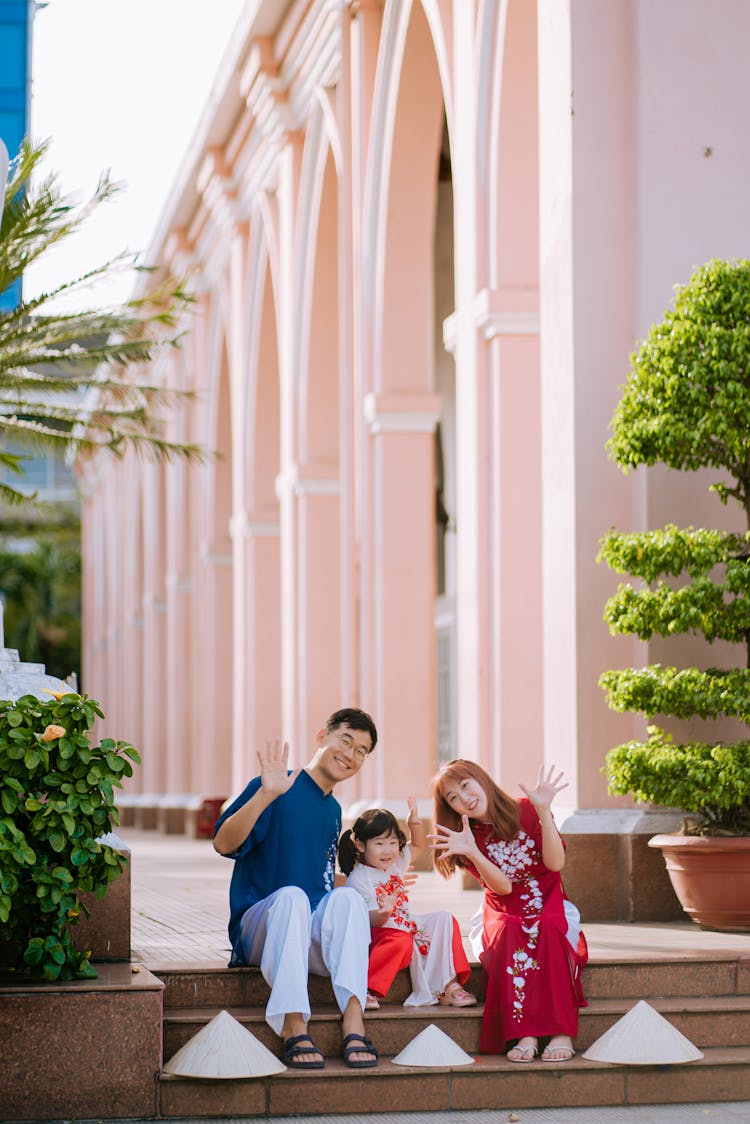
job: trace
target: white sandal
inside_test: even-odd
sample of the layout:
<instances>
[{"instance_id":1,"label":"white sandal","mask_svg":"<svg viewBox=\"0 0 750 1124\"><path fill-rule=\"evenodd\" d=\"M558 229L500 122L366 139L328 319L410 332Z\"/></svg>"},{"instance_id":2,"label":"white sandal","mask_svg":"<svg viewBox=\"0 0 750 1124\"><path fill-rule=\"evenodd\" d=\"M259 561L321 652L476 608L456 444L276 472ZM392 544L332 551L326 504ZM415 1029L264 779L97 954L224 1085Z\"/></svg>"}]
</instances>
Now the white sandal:
<instances>
[{"instance_id":1,"label":"white sandal","mask_svg":"<svg viewBox=\"0 0 750 1124\"><path fill-rule=\"evenodd\" d=\"M538 1043L535 1037L530 1036L522 1039L507 1052L506 1056L509 1061L515 1063L531 1063L538 1054Z\"/></svg>"}]
</instances>

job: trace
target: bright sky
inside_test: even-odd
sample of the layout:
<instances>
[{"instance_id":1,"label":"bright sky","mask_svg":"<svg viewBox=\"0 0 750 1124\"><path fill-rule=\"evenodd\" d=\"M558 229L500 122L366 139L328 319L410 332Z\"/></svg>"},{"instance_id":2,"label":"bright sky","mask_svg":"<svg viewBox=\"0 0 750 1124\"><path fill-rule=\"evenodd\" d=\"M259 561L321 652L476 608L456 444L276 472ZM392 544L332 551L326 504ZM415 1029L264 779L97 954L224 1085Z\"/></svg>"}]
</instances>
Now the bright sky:
<instances>
[{"instance_id":1,"label":"bright sky","mask_svg":"<svg viewBox=\"0 0 750 1124\"><path fill-rule=\"evenodd\" d=\"M145 252L216 77L217 69L246 0L50 0L36 12L33 33L31 135L38 140L52 138L45 170L57 173L64 191L82 200L93 192L101 172L109 169L114 179L126 185L118 197L100 208L76 237L52 250L50 261L27 272L24 289L30 296L83 272L124 249ZM89 295L91 305L127 297L133 278Z\"/></svg>"}]
</instances>

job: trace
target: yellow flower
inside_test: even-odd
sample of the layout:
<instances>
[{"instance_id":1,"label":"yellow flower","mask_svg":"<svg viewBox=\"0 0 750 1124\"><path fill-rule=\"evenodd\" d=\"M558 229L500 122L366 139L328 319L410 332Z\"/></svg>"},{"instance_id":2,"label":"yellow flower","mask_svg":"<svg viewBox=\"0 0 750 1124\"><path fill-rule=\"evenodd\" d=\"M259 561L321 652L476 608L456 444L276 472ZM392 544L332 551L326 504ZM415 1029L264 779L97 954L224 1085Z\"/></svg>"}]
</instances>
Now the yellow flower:
<instances>
[{"instance_id":1,"label":"yellow flower","mask_svg":"<svg viewBox=\"0 0 750 1124\"><path fill-rule=\"evenodd\" d=\"M46 688L42 688L42 691L49 694L53 697L59 702L63 697L65 695L72 692L64 690L59 692L54 691Z\"/></svg>"},{"instance_id":2,"label":"yellow flower","mask_svg":"<svg viewBox=\"0 0 750 1124\"><path fill-rule=\"evenodd\" d=\"M62 726L52 724L47 726L41 739L44 742L50 742L61 737L65 736L66 730Z\"/></svg>"}]
</instances>

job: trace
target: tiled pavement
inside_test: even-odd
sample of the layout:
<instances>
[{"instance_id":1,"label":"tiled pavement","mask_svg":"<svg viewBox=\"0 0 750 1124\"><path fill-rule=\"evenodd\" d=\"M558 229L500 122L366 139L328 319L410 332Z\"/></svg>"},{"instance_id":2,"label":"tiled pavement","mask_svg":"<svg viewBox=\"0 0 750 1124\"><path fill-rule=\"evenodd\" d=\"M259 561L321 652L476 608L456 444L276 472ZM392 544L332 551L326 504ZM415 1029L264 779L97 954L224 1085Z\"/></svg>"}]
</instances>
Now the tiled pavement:
<instances>
[{"instance_id":1,"label":"tiled pavement","mask_svg":"<svg viewBox=\"0 0 750 1124\"><path fill-rule=\"evenodd\" d=\"M750 1105L740 1102L727 1102L719 1104L702 1103L673 1105L555 1108L492 1111L406 1112L360 1115L356 1114L307 1117L303 1116L275 1117L272 1124L503 1124L507 1121L523 1124L747 1124L750 1117ZM235 1124L244 1119L258 1124L258 1118L233 1117L229 1118L213 1118L209 1124ZM94 1124L149 1124L149 1121L106 1120ZM206 1124L205 1119L182 1119L178 1124ZM66 1121L47 1124L89 1124L83 1121ZM165 1124L162 1120L152 1124Z\"/></svg>"},{"instance_id":2,"label":"tiled pavement","mask_svg":"<svg viewBox=\"0 0 750 1124\"><path fill-rule=\"evenodd\" d=\"M229 954L226 927L231 862L214 853L210 842L129 829L117 829L131 853L132 958L147 965L169 962L226 962ZM506 1111L395 1112L376 1115L330 1116L330 1124L501 1124L518 1119L519 1124L735 1124L750 1123L750 1103L730 1103L524 1109L512 1114ZM639 958L646 950L653 957L689 959L709 952L730 955L740 949L750 957L750 936L703 932L688 921L675 925L586 924L585 929L592 958ZM463 890L458 879L448 884L432 872L421 873L411 895L416 912L448 907L458 918L463 934L481 899L477 891ZM276 1118L276 1124L321 1124L321 1116ZM98 1124L126 1124L112 1120ZM181 1124L199 1124L185 1119Z\"/></svg>"},{"instance_id":3,"label":"tiled pavement","mask_svg":"<svg viewBox=\"0 0 750 1124\"><path fill-rule=\"evenodd\" d=\"M228 961L229 951L227 932L229 882L233 863L217 854L209 841L121 827L117 832L131 851L132 957L147 965L166 962ZM750 955L750 936L702 931L688 920L666 926L656 924L588 923L584 927L592 959L613 957L637 960L646 951L652 956L669 958L699 956L708 952L733 954L738 948ZM462 889L459 875L448 883L433 872L422 872L410 894L415 913L447 908L456 915L464 935L481 900L479 891Z\"/></svg>"}]
</instances>

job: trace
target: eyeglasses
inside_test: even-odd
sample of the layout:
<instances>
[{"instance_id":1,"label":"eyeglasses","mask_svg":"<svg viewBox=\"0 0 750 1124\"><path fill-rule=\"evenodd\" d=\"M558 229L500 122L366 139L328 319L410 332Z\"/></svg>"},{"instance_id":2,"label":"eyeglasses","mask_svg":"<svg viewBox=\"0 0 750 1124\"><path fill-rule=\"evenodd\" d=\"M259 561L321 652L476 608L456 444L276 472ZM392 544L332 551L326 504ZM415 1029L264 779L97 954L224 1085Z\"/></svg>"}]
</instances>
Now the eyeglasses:
<instances>
[{"instance_id":1,"label":"eyeglasses","mask_svg":"<svg viewBox=\"0 0 750 1124\"><path fill-rule=\"evenodd\" d=\"M350 735L345 733L335 733L334 736L339 744L345 752L352 755L357 762L361 764L366 759L369 754L370 750L362 746L355 743Z\"/></svg>"}]
</instances>

